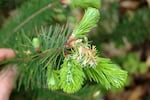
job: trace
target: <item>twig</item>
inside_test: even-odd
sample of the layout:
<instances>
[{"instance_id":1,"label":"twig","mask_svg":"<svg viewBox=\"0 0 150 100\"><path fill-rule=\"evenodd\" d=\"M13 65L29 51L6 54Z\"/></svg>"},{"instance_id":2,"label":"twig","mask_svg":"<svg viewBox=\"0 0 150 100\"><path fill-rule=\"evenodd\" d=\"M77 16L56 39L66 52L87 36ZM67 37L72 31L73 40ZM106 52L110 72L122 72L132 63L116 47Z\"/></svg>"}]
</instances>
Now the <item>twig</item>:
<instances>
[{"instance_id":1,"label":"twig","mask_svg":"<svg viewBox=\"0 0 150 100\"><path fill-rule=\"evenodd\" d=\"M50 3L37 11L30 16L28 17L22 22L17 26L16 25L16 29L15 27L14 29L11 34L11 35L9 35L9 37L5 40L5 44L7 42L10 36L18 31L18 30L31 20L38 15L45 11L53 6L56 2L52 4Z\"/></svg>"},{"instance_id":2,"label":"twig","mask_svg":"<svg viewBox=\"0 0 150 100\"><path fill-rule=\"evenodd\" d=\"M15 33L16 32L23 26L36 16L43 12L44 11L50 8L51 6L52 8L52 4L48 4L48 5L42 8L36 12L32 14L32 15L27 18L14 29L12 33Z\"/></svg>"}]
</instances>

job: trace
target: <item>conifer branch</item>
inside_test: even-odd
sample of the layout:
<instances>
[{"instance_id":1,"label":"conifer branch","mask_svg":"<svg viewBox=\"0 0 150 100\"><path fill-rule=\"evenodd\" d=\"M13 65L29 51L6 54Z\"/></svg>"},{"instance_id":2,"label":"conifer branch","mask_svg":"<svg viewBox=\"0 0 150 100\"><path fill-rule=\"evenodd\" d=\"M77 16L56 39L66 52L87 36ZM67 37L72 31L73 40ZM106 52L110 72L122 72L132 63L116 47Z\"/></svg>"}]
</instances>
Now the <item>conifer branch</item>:
<instances>
[{"instance_id":1,"label":"conifer branch","mask_svg":"<svg viewBox=\"0 0 150 100\"><path fill-rule=\"evenodd\" d=\"M2 40L5 36L5 41L4 39L1 45L0 43L0 45L4 46L2 45L7 45L8 43L8 42L14 33L18 32L19 31L24 28L25 29L29 29L24 31L28 32L32 30L34 30L33 28L36 22L37 26L43 23L40 22L44 21L44 16L45 18L46 13L43 12L48 12L47 16L48 15L50 15L52 18L51 14L46 10L52 7L57 4L57 5L59 4L58 1L52 2L50 2L54 0L47 1L45 0L41 2L43 3L37 4L42 1L38 0L32 0L31 2L29 1L24 2L22 6L20 7L18 11L20 13L16 13L20 15L19 16L17 15L18 16L15 15L10 18L7 23L6 22L7 28L4 24L4 26L0 32L1 34L2 32L3 36L0 36L0 37ZM40 21L36 20L40 17L42 18L42 21ZM33 6L27 6L29 5L35 5ZM30 26L33 26L29 28L28 26L32 25ZM29 25L26 25L27 24ZM8 31L9 30L11 31Z\"/></svg>"},{"instance_id":2,"label":"conifer branch","mask_svg":"<svg viewBox=\"0 0 150 100\"><path fill-rule=\"evenodd\" d=\"M80 22L76 26L72 32L72 35L68 27L69 26L63 27L58 26L47 28L48 27L43 27L39 30L38 34L34 34L34 37L29 35L29 36L23 32L17 34L17 38L15 48L18 53L17 59L24 59L20 62L17 62L19 67L18 66L18 70L21 74L19 76L18 84L18 89L23 85L26 89L43 88L47 88L54 91L54 90L61 89L67 93L74 93L78 91L82 86L86 80L94 81L101 85L106 89L110 89L114 87L119 88L123 86L126 81L127 76L127 72L120 69L117 65L112 63L109 59L100 58L98 54L95 46L90 45L86 36L86 33L90 31L94 27L96 26L99 20L100 16L99 10L90 6L90 0L88 0L88 3L86 3L87 11L86 9L85 14ZM52 6L52 4L48 4L48 5L42 8L34 13L26 19L14 29L13 33L17 32L21 28L35 17ZM84 6L85 2L82 2ZM94 2L97 3L97 0Z\"/></svg>"},{"instance_id":3,"label":"conifer branch","mask_svg":"<svg viewBox=\"0 0 150 100\"><path fill-rule=\"evenodd\" d=\"M52 5L51 3L42 8L37 11L27 18L16 27L12 32L12 33L16 33L19 29L31 20L36 16L40 14L46 10L52 7L53 4L54 6L54 2Z\"/></svg>"}]
</instances>

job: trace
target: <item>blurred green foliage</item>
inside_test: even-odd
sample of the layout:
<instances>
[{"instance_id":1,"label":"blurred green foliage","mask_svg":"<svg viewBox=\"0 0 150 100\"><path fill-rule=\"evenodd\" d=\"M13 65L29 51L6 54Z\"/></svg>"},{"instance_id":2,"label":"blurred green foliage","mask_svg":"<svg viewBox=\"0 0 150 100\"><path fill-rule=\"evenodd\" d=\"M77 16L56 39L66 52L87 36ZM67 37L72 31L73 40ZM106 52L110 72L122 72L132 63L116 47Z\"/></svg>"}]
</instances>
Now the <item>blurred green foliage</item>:
<instances>
[{"instance_id":1,"label":"blurred green foliage","mask_svg":"<svg viewBox=\"0 0 150 100\"><path fill-rule=\"evenodd\" d=\"M148 67L145 62L141 62L138 55L135 53L128 53L130 54L126 55L124 60L123 61L123 68L129 72L129 74L135 75L138 74L143 74L148 71Z\"/></svg>"},{"instance_id":2,"label":"blurred green foliage","mask_svg":"<svg viewBox=\"0 0 150 100\"><path fill-rule=\"evenodd\" d=\"M128 13L123 17L122 21L118 23L117 27L114 29L113 34L113 39L115 42L116 43L121 45L122 43L123 45L123 37L126 37L128 41L132 44L141 44L148 40L150 40L149 34L150 36L150 30L149 25L150 27L150 22L149 17L150 19L150 13L149 8L141 8L134 12Z\"/></svg>"}]
</instances>

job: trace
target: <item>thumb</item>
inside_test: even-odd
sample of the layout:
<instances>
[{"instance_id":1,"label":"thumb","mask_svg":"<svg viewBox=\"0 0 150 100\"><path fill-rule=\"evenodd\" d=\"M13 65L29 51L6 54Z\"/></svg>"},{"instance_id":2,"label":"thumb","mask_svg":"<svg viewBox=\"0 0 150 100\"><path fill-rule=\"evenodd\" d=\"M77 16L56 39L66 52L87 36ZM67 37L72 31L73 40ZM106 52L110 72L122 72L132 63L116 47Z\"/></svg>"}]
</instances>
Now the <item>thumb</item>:
<instances>
[{"instance_id":1,"label":"thumb","mask_svg":"<svg viewBox=\"0 0 150 100\"><path fill-rule=\"evenodd\" d=\"M12 90L14 86L15 79L16 73L16 65L11 66L13 65L7 65L8 67L7 68L2 70L0 73L0 100L9 100L9 97ZM10 66L12 67L9 67Z\"/></svg>"}]
</instances>

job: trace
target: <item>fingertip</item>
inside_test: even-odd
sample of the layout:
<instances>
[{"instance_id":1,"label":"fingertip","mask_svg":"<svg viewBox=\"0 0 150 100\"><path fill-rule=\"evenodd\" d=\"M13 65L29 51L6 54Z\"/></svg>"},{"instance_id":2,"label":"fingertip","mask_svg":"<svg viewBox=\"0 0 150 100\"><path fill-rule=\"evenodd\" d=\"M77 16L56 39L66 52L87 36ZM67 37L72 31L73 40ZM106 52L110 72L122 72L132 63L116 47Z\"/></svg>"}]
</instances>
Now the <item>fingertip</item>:
<instances>
[{"instance_id":1,"label":"fingertip","mask_svg":"<svg viewBox=\"0 0 150 100\"><path fill-rule=\"evenodd\" d=\"M7 51L6 55L6 59L9 59L15 57L15 52L11 49L7 49L6 53Z\"/></svg>"},{"instance_id":2,"label":"fingertip","mask_svg":"<svg viewBox=\"0 0 150 100\"><path fill-rule=\"evenodd\" d=\"M0 48L0 61L4 61L2 60L13 58L15 56L15 52L11 49L2 48L1 50Z\"/></svg>"}]
</instances>

